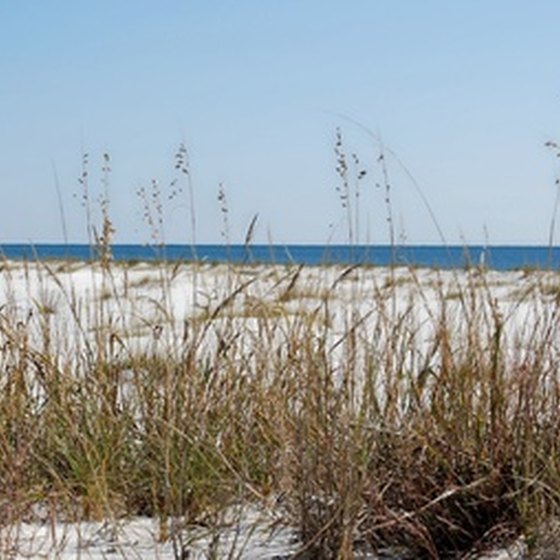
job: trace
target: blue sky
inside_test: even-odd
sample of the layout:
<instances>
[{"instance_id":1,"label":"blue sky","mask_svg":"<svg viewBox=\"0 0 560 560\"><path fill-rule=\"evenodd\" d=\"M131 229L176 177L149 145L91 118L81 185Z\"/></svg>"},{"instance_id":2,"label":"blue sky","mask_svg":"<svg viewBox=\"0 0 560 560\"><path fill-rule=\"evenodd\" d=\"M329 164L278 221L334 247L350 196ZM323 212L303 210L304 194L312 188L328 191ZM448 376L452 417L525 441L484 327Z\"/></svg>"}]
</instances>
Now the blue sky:
<instances>
[{"instance_id":1,"label":"blue sky","mask_svg":"<svg viewBox=\"0 0 560 560\"><path fill-rule=\"evenodd\" d=\"M24 2L0 0L0 242L62 242L64 238L53 170L58 177L69 241L87 240L85 212L80 203L81 153L88 152L92 200L102 189L101 172L103 153L110 153L112 165L108 189L117 242L148 242L151 231L142 218L143 203L136 193L158 179L162 196L166 242L191 242L187 193L168 201L169 184L175 176L173 155L182 141L189 150L199 242L220 242L223 226L217 198L219 184L223 183L228 201L231 240L240 241L253 214L259 213L256 241L318 243L346 240L348 228L336 189L335 132L340 127L347 153L356 153L368 174L360 183L359 225L353 235L362 241L387 242L388 232L379 161L379 144L364 128L377 135L414 177L449 242L480 242L486 229L491 243L546 243L554 199L555 161L543 143L560 139L560 4L555 0L472 0L457 3L446 0L221 0L119 0ZM411 243L440 242L438 232L412 181L387 150L393 220L396 234ZM91 202L94 219L98 219L97 203Z\"/></svg>"}]
</instances>

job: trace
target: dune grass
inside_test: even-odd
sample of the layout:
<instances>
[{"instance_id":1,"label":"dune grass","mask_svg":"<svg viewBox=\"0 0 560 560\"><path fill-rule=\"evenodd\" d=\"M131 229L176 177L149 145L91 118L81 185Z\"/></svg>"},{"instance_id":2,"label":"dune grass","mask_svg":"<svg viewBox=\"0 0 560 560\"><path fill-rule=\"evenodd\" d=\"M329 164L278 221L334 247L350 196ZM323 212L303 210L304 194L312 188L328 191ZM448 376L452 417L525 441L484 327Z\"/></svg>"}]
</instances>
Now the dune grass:
<instances>
[{"instance_id":1,"label":"dune grass","mask_svg":"<svg viewBox=\"0 0 560 560\"><path fill-rule=\"evenodd\" d=\"M160 519L160 539L183 543L193 525L211 526L228 504L253 503L273 507L298 536L298 555L307 558L353 558L360 553L400 545L417 558L453 557L525 534L537 543L539 528L558 514L560 481L558 351L560 302L551 291L552 272L516 278L530 287L505 310L483 270L441 273L398 268L391 283L382 269L261 267L248 277L241 268L159 264L135 274L126 264L106 260L68 273L46 263L8 264L2 270L3 302L0 312L0 501L5 525L28 519L37 503L50 510L54 518L79 521L145 515ZM191 289L194 273L200 290L214 294L194 305ZM142 336L129 332L133 313L143 315ZM179 289L190 303L180 318L175 312ZM75 274L88 274L90 292L80 291Z\"/></svg>"},{"instance_id":2,"label":"dune grass","mask_svg":"<svg viewBox=\"0 0 560 560\"><path fill-rule=\"evenodd\" d=\"M163 195L157 182L138 192L158 261L151 264L113 261L110 248L115 229L109 217L109 155L104 154L99 233L93 225L87 154L83 159L82 184L91 246L91 262L1 262L0 276L0 556L17 551L17 526L24 521L57 524L150 517L159 521L157 540L172 543L174 558L188 558L197 531L204 530L207 558L242 558L247 541L236 532L228 534L227 554L219 545L235 511L239 522L246 505L274 512L278 523L293 530L292 557L354 559L388 549L410 558L461 558L522 537L529 553L560 548L555 529L560 510L560 303L557 272L500 273L472 266L460 271L420 270L410 267L271 266L165 262ZM360 199L366 174L356 154L347 155L338 130L335 147L340 200L351 244L360 242ZM170 196L186 191L193 238L196 224L188 154L182 145L176 156L177 178ZM379 146L380 184L393 247L395 240L387 150ZM222 184L217 195L224 223L223 240L229 245L229 212ZM247 255L258 217L254 215L246 236Z\"/></svg>"}]
</instances>

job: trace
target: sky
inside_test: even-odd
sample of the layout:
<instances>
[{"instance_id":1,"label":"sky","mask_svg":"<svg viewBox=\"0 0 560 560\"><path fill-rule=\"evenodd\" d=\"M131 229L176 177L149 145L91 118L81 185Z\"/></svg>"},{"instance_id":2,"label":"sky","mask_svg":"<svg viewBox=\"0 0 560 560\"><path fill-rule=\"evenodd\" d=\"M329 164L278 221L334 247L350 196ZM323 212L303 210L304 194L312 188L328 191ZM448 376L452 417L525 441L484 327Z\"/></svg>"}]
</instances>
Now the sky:
<instances>
[{"instance_id":1,"label":"sky","mask_svg":"<svg viewBox=\"0 0 560 560\"><path fill-rule=\"evenodd\" d=\"M116 243L146 243L156 238L171 243L242 242L253 217L258 214L253 240L264 243L387 242L391 237L410 244L439 243L548 244L560 161L544 143L560 140L560 3L556 0L390 0L98 0L0 1L0 243L86 242L89 223L101 227L100 199L106 195ZM346 158L351 220L343 199L344 181L337 172L337 156ZM175 155L182 144L187 149L188 175L175 168ZM80 179L87 153L87 205ZM336 155L337 130L342 137L341 155ZM109 157L110 171L103 173L105 153ZM217 198L222 189L227 213Z\"/></svg>"}]
</instances>

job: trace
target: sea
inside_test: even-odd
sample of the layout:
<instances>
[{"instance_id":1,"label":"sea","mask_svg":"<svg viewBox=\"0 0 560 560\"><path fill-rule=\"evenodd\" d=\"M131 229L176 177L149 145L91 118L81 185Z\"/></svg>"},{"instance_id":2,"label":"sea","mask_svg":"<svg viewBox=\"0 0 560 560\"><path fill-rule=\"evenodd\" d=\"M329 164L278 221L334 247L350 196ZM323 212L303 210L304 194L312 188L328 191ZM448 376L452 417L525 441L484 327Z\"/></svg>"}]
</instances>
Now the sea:
<instances>
[{"instance_id":1,"label":"sea","mask_svg":"<svg viewBox=\"0 0 560 560\"><path fill-rule=\"evenodd\" d=\"M152 246L136 244L116 244L111 247L111 257L116 261L196 261L214 263L260 263L316 265L343 264L359 264L377 266L412 266L451 269L479 266L497 270L550 269L556 270L560 268L560 247L530 246L492 246L470 245L466 246L422 245L389 246L385 245L233 245L176 245ZM0 256L13 260L67 260L92 261L100 256L95 247L84 244L0 244Z\"/></svg>"}]
</instances>

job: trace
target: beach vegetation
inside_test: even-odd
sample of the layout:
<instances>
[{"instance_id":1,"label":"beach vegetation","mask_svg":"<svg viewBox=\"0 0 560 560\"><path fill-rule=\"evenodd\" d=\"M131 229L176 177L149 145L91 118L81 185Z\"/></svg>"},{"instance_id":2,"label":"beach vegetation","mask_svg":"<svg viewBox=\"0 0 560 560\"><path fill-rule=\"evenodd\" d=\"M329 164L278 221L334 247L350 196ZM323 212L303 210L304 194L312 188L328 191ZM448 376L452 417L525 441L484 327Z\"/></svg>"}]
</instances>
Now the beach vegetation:
<instances>
[{"instance_id":1,"label":"beach vegetation","mask_svg":"<svg viewBox=\"0 0 560 560\"><path fill-rule=\"evenodd\" d=\"M319 558L351 558L358 553L402 544L419 557L441 558L529 533L557 513L560 466L558 459L560 385L557 380L558 298L538 300L549 291L526 290L525 307L540 317L527 340L516 340L508 331L508 322L492 295L492 288L461 272L457 284L450 273L442 281L446 287L436 290L416 276L389 284L380 274L378 296L368 288L368 299L342 280L334 286L320 276L333 271L319 268L286 293L286 282L276 284L264 266L249 277L232 265L224 270L231 288L202 313L179 322L172 312L173 302L160 302L162 321L145 329L141 345L134 328L115 324L121 297L107 281L98 299L84 300L61 284L51 283L53 293L59 292L56 317L67 314L77 322L69 335L59 336L61 326L53 323L52 298L34 306L33 314L22 316L20 309L5 304L0 314L2 393L0 405L0 471L14 501L8 521L27 515L33 502L53 504L69 518L84 520L146 515L161 519L161 539L176 538L226 504L275 502L284 522L295 529L300 553ZM44 269L40 262L27 265L27 290L33 290L35 275ZM428 301L415 307L392 308L386 290L398 301ZM131 303L145 285L129 276L128 292ZM118 276L121 265L113 261L101 271ZM276 299L262 299L257 293L275 289ZM170 265L157 265L160 275L171 275ZM421 345L418 333L423 327L428 345ZM279 305L298 303L288 311Z\"/></svg>"},{"instance_id":2,"label":"beach vegetation","mask_svg":"<svg viewBox=\"0 0 560 560\"><path fill-rule=\"evenodd\" d=\"M499 299L495 292L503 287L486 267L433 272L415 268L307 267L155 262L147 266L115 261L109 246L114 230L107 198L102 198L101 233L97 236L91 212L87 219L95 256L87 266L61 268L48 262L3 263L0 321L0 531L26 520L48 519L53 528L64 521L119 520L145 515L158 520L158 541L172 542L176 559L187 558L202 527L209 557L219 557L220 541L248 506L273 510L277 524L291 529L294 558L356 558L397 549L415 558L460 558L523 538L527 550L549 547L560 512L560 381L559 377L560 301L556 280L539 271L519 277L515 302ZM360 240L359 194L364 182L359 156L347 155L338 131L336 149L339 194L351 243ZM164 253L163 199L158 182L139 194L155 245ZM379 153L382 191L392 230L391 187L386 150ZM195 203L186 150L182 144L176 156L189 204ZM244 539L228 540L230 558L243 555ZM17 545L17 535L0 541L4 556ZM249 248L257 220L253 217L245 241ZM110 158L103 156L106 188L110 169ZM84 197L91 197L91 188L83 171ZM222 211L229 218L224 194L220 196ZM196 228L195 214L189 211L190 226Z\"/></svg>"}]
</instances>

